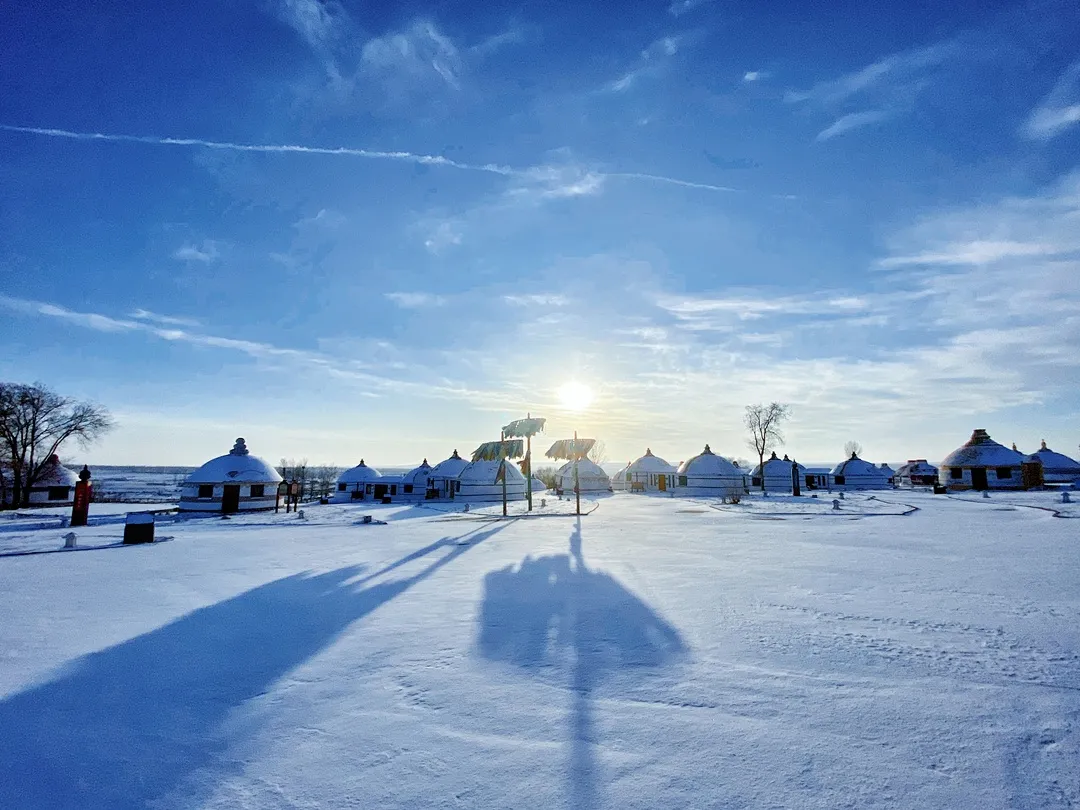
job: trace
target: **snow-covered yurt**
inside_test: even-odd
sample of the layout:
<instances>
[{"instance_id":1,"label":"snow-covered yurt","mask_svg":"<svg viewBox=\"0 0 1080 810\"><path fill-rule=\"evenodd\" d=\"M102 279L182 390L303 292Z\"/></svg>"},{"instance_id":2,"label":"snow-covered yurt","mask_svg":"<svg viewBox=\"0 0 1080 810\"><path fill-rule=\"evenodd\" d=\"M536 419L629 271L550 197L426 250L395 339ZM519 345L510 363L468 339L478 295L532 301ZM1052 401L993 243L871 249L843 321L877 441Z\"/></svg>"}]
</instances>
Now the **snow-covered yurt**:
<instances>
[{"instance_id":1,"label":"snow-covered yurt","mask_svg":"<svg viewBox=\"0 0 1080 810\"><path fill-rule=\"evenodd\" d=\"M503 484L498 478L500 468L504 468L506 475L506 500L524 500L526 496L526 479L516 464L508 460L504 463L498 460L480 460L466 465L457 478L458 485L455 499L469 503L492 502L501 502L503 497Z\"/></svg>"},{"instance_id":2,"label":"snow-covered yurt","mask_svg":"<svg viewBox=\"0 0 1080 810\"><path fill-rule=\"evenodd\" d=\"M29 489L28 500L30 506L62 506L73 503L75 486L79 480L77 474L62 465L58 456L54 454L42 466L38 479ZM14 496L13 492L10 472L5 469L0 471L4 479L0 494L5 504L9 504Z\"/></svg>"},{"instance_id":3,"label":"snow-covered yurt","mask_svg":"<svg viewBox=\"0 0 1080 810\"><path fill-rule=\"evenodd\" d=\"M228 454L214 458L189 475L182 485L179 507L181 511L215 512L230 513L274 508L277 500L277 488L282 479L276 470L264 460L250 454L243 438L238 438Z\"/></svg>"},{"instance_id":4,"label":"snow-covered yurt","mask_svg":"<svg viewBox=\"0 0 1080 810\"><path fill-rule=\"evenodd\" d=\"M1013 490L1024 489L1023 470L1024 456L1017 451L1006 447L991 439L986 430L977 428L966 443L948 455L941 465L941 483L954 490L983 490L1000 489Z\"/></svg>"},{"instance_id":5,"label":"snow-covered yurt","mask_svg":"<svg viewBox=\"0 0 1080 810\"><path fill-rule=\"evenodd\" d=\"M401 479L401 499L412 502L425 500L427 495L429 479L432 468L425 457L420 465L405 473Z\"/></svg>"},{"instance_id":6,"label":"snow-covered yurt","mask_svg":"<svg viewBox=\"0 0 1080 810\"><path fill-rule=\"evenodd\" d=\"M928 463L927 459L913 459L908 461L897 470L894 476L894 480L897 485L905 487L932 486L938 483L938 468Z\"/></svg>"},{"instance_id":7,"label":"snow-covered yurt","mask_svg":"<svg viewBox=\"0 0 1080 810\"><path fill-rule=\"evenodd\" d=\"M378 470L368 466L363 459L357 465L344 471L339 475L333 501L340 502L354 500L362 500L366 497L375 498L374 484L381 481L382 475Z\"/></svg>"},{"instance_id":8,"label":"snow-covered yurt","mask_svg":"<svg viewBox=\"0 0 1080 810\"><path fill-rule=\"evenodd\" d=\"M774 450L769 458L765 460L763 465L756 466L751 474L751 486L755 489L761 489L764 480L764 491L793 493L792 468L792 461L786 454L782 459L778 458ZM801 488L805 479L806 469L803 465L797 464Z\"/></svg>"},{"instance_id":9,"label":"snow-covered yurt","mask_svg":"<svg viewBox=\"0 0 1080 810\"><path fill-rule=\"evenodd\" d=\"M677 484L679 494L694 496L725 498L747 494L749 482L745 473L725 458L712 452L710 446L706 444L702 453L683 462L677 470Z\"/></svg>"},{"instance_id":10,"label":"snow-covered yurt","mask_svg":"<svg viewBox=\"0 0 1080 810\"><path fill-rule=\"evenodd\" d=\"M546 492L547 486L541 479L534 477L532 479L532 491L534 495L539 493Z\"/></svg>"},{"instance_id":11,"label":"snow-covered yurt","mask_svg":"<svg viewBox=\"0 0 1080 810\"><path fill-rule=\"evenodd\" d=\"M428 475L428 490L427 497L437 499L452 499L460 489L459 476L469 462L461 458L455 449L450 457L432 467Z\"/></svg>"},{"instance_id":12,"label":"snow-covered yurt","mask_svg":"<svg viewBox=\"0 0 1080 810\"><path fill-rule=\"evenodd\" d=\"M833 483L836 488L848 490L875 489L882 489L891 487L890 480L891 476L880 467L861 459L853 452L850 458L837 465L832 472Z\"/></svg>"},{"instance_id":13,"label":"snow-covered yurt","mask_svg":"<svg viewBox=\"0 0 1080 810\"><path fill-rule=\"evenodd\" d=\"M599 465L586 458L578 460L578 483L581 493L595 493L612 491L611 480ZM575 489L574 462L569 461L559 469L556 476L556 490L557 494L573 493Z\"/></svg>"},{"instance_id":14,"label":"snow-covered yurt","mask_svg":"<svg viewBox=\"0 0 1080 810\"><path fill-rule=\"evenodd\" d=\"M629 462L614 474L610 476L610 479L613 491L623 491L627 489L627 471L630 465Z\"/></svg>"},{"instance_id":15,"label":"snow-covered yurt","mask_svg":"<svg viewBox=\"0 0 1080 810\"><path fill-rule=\"evenodd\" d=\"M625 472L626 488L631 491L666 491L673 488L675 484L676 467L665 460L651 453L651 449L647 448L646 453L628 466Z\"/></svg>"},{"instance_id":16,"label":"snow-covered yurt","mask_svg":"<svg viewBox=\"0 0 1080 810\"><path fill-rule=\"evenodd\" d=\"M896 471L891 468L887 463L882 462L878 467L878 469L887 479L890 484L894 483Z\"/></svg>"},{"instance_id":17,"label":"snow-covered yurt","mask_svg":"<svg viewBox=\"0 0 1080 810\"><path fill-rule=\"evenodd\" d=\"M1045 439L1041 443L1041 448L1032 455L1042 464L1044 482L1052 484L1068 484L1080 482L1080 463L1063 454L1055 452L1047 447Z\"/></svg>"}]
</instances>

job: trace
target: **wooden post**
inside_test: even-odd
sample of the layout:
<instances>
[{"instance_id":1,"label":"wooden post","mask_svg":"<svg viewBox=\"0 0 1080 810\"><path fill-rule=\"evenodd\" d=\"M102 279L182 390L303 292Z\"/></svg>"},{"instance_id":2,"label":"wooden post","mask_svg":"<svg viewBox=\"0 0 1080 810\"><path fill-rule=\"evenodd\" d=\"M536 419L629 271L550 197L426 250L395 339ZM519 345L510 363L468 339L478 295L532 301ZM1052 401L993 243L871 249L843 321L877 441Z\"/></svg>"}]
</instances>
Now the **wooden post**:
<instances>
[{"instance_id":1,"label":"wooden post","mask_svg":"<svg viewBox=\"0 0 1080 810\"><path fill-rule=\"evenodd\" d=\"M507 504L506 459L506 449L504 444L505 440L505 432L501 432L500 447L501 467L500 469L502 481L502 513L504 517L508 515Z\"/></svg>"},{"instance_id":2,"label":"wooden post","mask_svg":"<svg viewBox=\"0 0 1080 810\"><path fill-rule=\"evenodd\" d=\"M574 434L574 482L576 501L576 514L580 517L580 489L578 463L580 457L580 453L578 449L578 439L577 432L575 429Z\"/></svg>"}]
</instances>

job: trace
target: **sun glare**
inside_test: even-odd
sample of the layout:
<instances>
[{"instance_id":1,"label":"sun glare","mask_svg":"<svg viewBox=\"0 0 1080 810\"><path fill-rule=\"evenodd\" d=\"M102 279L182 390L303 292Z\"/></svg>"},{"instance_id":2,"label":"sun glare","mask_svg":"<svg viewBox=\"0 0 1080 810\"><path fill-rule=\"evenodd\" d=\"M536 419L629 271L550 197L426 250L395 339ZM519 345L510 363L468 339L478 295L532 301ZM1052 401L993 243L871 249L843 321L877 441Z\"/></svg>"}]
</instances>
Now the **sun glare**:
<instances>
[{"instance_id":1,"label":"sun glare","mask_svg":"<svg viewBox=\"0 0 1080 810\"><path fill-rule=\"evenodd\" d=\"M593 393L589 387L577 382L567 382L560 387L557 392L560 404L567 410L578 411L588 408L593 399Z\"/></svg>"}]
</instances>

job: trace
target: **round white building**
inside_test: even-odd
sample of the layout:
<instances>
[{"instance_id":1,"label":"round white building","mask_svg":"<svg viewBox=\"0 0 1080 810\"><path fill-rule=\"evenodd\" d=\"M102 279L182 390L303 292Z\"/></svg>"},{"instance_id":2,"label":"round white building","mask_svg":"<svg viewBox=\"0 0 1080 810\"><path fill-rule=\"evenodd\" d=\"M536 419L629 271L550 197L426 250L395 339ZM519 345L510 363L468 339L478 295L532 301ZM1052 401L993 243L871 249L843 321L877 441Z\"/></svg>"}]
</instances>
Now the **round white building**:
<instances>
[{"instance_id":1,"label":"round white building","mask_svg":"<svg viewBox=\"0 0 1080 810\"><path fill-rule=\"evenodd\" d=\"M625 473L627 488L631 491L666 491L674 487L675 481L676 468L665 460L653 454L651 448L647 448L646 453L628 466Z\"/></svg>"},{"instance_id":2,"label":"round white building","mask_svg":"<svg viewBox=\"0 0 1080 810\"><path fill-rule=\"evenodd\" d=\"M702 453L682 462L677 471L677 482L679 494L703 497L724 498L746 494L748 484L745 473L725 458L712 452L710 446L706 444Z\"/></svg>"},{"instance_id":3,"label":"round white building","mask_svg":"<svg viewBox=\"0 0 1080 810\"><path fill-rule=\"evenodd\" d=\"M837 465L832 471L833 483L836 488L848 490L877 489L885 489L891 486L889 481L890 475L880 467L861 459L853 452L850 458Z\"/></svg>"},{"instance_id":4,"label":"round white building","mask_svg":"<svg viewBox=\"0 0 1080 810\"><path fill-rule=\"evenodd\" d=\"M578 486L581 493L599 493L612 491L612 481L599 465L589 459L585 458L578 461ZM556 473L556 490L558 494L571 494L575 492L575 484L574 461L565 463Z\"/></svg>"},{"instance_id":5,"label":"round white building","mask_svg":"<svg viewBox=\"0 0 1080 810\"><path fill-rule=\"evenodd\" d=\"M400 489L402 501L415 502L426 500L430 475L432 468L425 457L420 465L407 472L402 476Z\"/></svg>"},{"instance_id":6,"label":"round white building","mask_svg":"<svg viewBox=\"0 0 1080 810\"><path fill-rule=\"evenodd\" d=\"M1063 454L1055 452L1047 447L1045 440L1041 441L1041 448L1031 456L1041 463L1043 470L1043 478L1045 483L1058 484L1068 484L1080 482L1080 463Z\"/></svg>"},{"instance_id":7,"label":"round white building","mask_svg":"<svg viewBox=\"0 0 1080 810\"><path fill-rule=\"evenodd\" d=\"M264 460L250 454L243 438L238 438L233 448L228 454L214 458L189 475L181 485L180 511L233 513L275 508L277 500L277 488L282 479L276 470Z\"/></svg>"},{"instance_id":8,"label":"round white building","mask_svg":"<svg viewBox=\"0 0 1080 810\"><path fill-rule=\"evenodd\" d=\"M341 502L375 497L374 487L383 477L378 470L368 466L363 459L357 465L342 472L338 477L334 501Z\"/></svg>"},{"instance_id":9,"label":"round white building","mask_svg":"<svg viewBox=\"0 0 1080 810\"><path fill-rule=\"evenodd\" d=\"M613 491L623 491L628 489L627 476L627 471L630 465L629 462L614 474L610 476L610 479Z\"/></svg>"},{"instance_id":10,"label":"round white building","mask_svg":"<svg viewBox=\"0 0 1080 810\"><path fill-rule=\"evenodd\" d=\"M932 465L925 459L909 460L896 471L894 478L897 485L904 487L931 486L938 484L938 468Z\"/></svg>"},{"instance_id":11,"label":"round white building","mask_svg":"<svg viewBox=\"0 0 1080 810\"><path fill-rule=\"evenodd\" d=\"M751 488L761 490L764 482L764 492L793 493L792 462L786 454L781 460L773 451L771 456L752 470L751 477ZM806 477L806 468L800 464L796 464L801 488Z\"/></svg>"},{"instance_id":12,"label":"round white building","mask_svg":"<svg viewBox=\"0 0 1080 810\"><path fill-rule=\"evenodd\" d=\"M62 506L71 504L74 499L74 489L79 480L77 474L62 465L58 456L54 454L42 466L36 481L28 489L27 497L29 506ZM11 486L10 474L6 474L4 483L5 487L1 494L5 503L9 503L14 496Z\"/></svg>"},{"instance_id":13,"label":"round white building","mask_svg":"<svg viewBox=\"0 0 1080 810\"><path fill-rule=\"evenodd\" d=\"M508 460L504 464L497 460L488 461L480 460L466 465L457 477L457 489L455 499L470 503L501 502L503 498L503 482L497 479L501 468L505 469L506 483L506 500L524 500L526 496L526 479L516 464Z\"/></svg>"},{"instance_id":14,"label":"round white building","mask_svg":"<svg viewBox=\"0 0 1080 810\"><path fill-rule=\"evenodd\" d=\"M1026 488L1023 477L1024 455L992 440L985 429L976 429L966 443L948 455L941 465L941 483L954 490L1016 490Z\"/></svg>"},{"instance_id":15,"label":"round white building","mask_svg":"<svg viewBox=\"0 0 1080 810\"><path fill-rule=\"evenodd\" d=\"M431 468L428 477L428 498L441 499L451 499L455 498L460 486L458 479L462 471L468 466L468 462L461 458L456 448L450 457Z\"/></svg>"}]
</instances>

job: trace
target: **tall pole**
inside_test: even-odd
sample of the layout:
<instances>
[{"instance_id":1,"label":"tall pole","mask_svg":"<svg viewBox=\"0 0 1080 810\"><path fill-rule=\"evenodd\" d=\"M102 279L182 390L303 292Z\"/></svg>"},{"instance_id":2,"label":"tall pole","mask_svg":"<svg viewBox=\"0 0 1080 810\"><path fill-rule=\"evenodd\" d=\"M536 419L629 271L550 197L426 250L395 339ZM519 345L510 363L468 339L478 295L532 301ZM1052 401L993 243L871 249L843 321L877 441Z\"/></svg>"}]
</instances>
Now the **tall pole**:
<instances>
[{"instance_id":1,"label":"tall pole","mask_svg":"<svg viewBox=\"0 0 1080 810\"><path fill-rule=\"evenodd\" d=\"M580 517L580 489L578 463L580 457L580 453L578 449L578 439L577 432L575 429L574 436L574 484L576 500L576 514Z\"/></svg>"},{"instance_id":2,"label":"tall pole","mask_svg":"<svg viewBox=\"0 0 1080 810\"><path fill-rule=\"evenodd\" d=\"M506 460L505 433L501 431L500 450L501 465L500 470L502 481L502 512L503 516L507 516L507 501Z\"/></svg>"},{"instance_id":3,"label":"tall pole","mask_svg":"<svg viewBox=\"0 0 1080 810\"><path fill-rule=\"evenodd\" d=\"M526 461L527 493L528 507L528 511L533 511L532 483L531 460L531 434L527 432L526 439L527 444ZM527 418L531 419L531 413L527 413Z\"/></svg>"}]
</instances>

